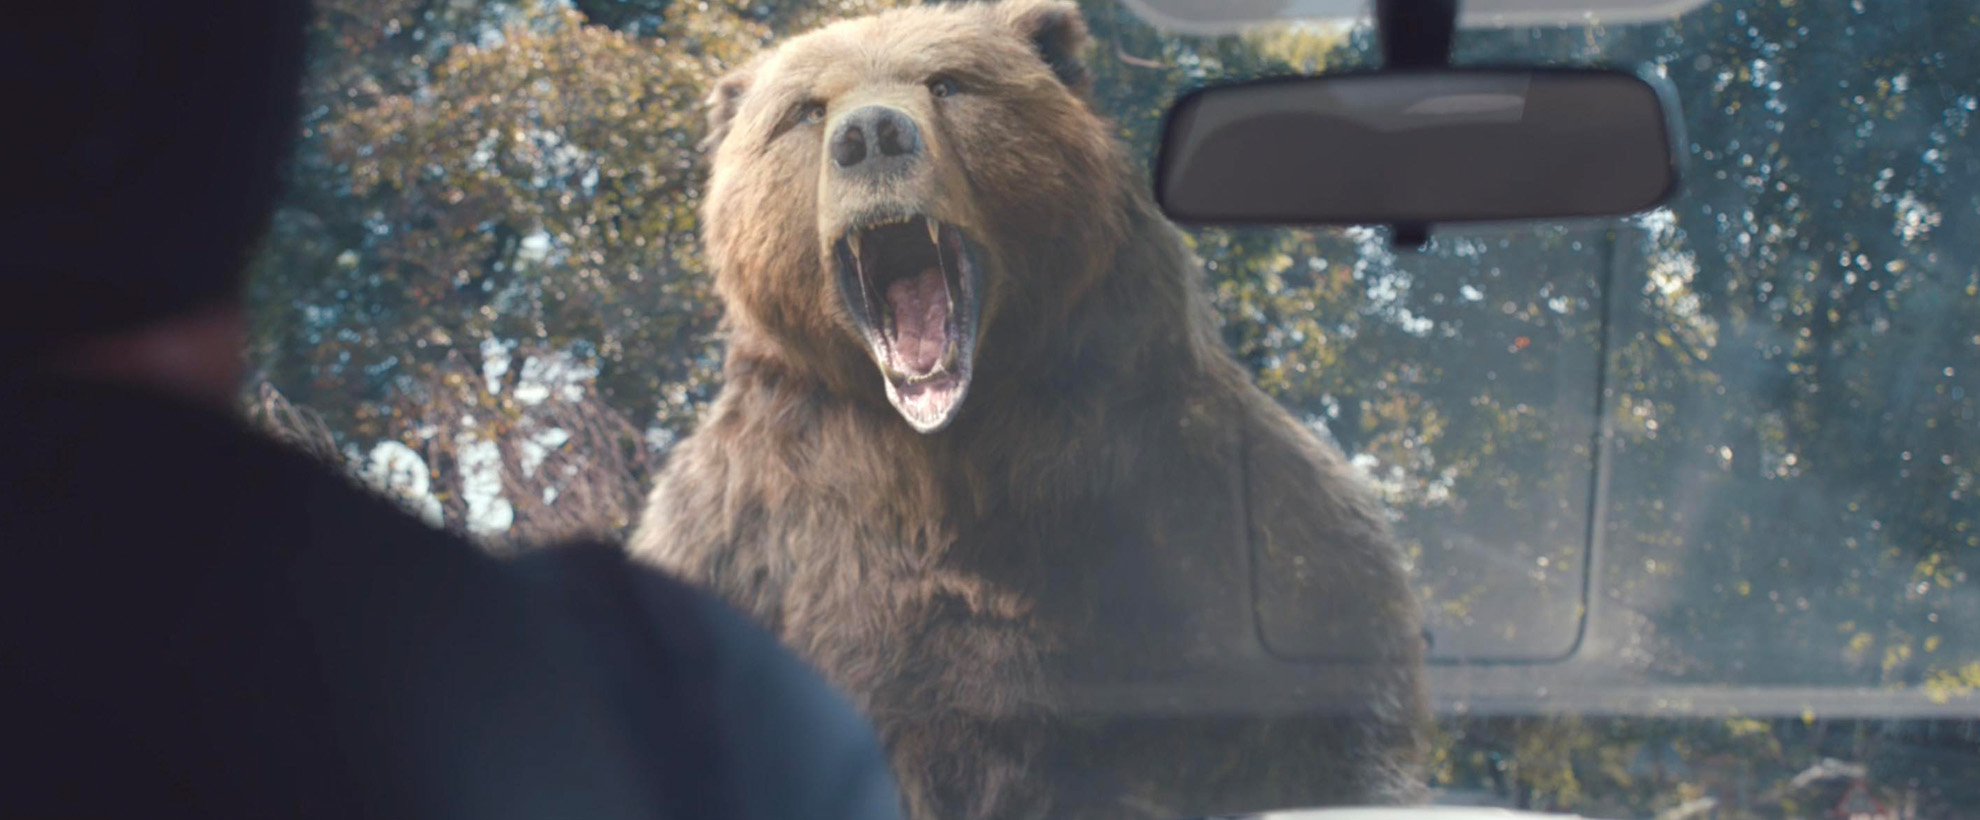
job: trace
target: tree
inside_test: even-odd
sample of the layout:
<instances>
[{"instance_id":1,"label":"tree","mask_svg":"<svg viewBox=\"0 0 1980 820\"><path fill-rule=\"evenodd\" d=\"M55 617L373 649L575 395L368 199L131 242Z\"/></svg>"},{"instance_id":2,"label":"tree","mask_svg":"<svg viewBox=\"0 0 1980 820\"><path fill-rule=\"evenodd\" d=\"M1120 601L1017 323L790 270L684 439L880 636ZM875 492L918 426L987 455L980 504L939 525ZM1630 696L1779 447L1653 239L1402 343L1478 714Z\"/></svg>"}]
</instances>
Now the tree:
<instances>
[{"instance_id":1,"label":"tree","mask_svg":"<svg viewBox=\"0 0 1980 820\"><path fill-rule=\"evenodd\" d=\"M575 403L629 440L643 466L660 447L647 447L649 426L659 443L691 422L694 406L713 390L715 310L696 240L700 98L711 80L771 35L760 22L730 6L696 6L653 26L645 38L590 23L577 11L527 3L491 5L471 14L446 5L355 1L327 6L318 24L309 109L294 184L253 280L257 322L253 351L264 379L325 416L350 447L394 440L424 453L451 525L469 522L468 477L455 461L461 452L552 429ZM521 499L495 498L481 524L496 531ZM639 468L609 495L637 497L645 470ZM608 505L607 529L629 523L628 501ZM499 472L510 476L535 470L510 453ZM528 384L532 365L555 378Z\"/></svg>"}]
</instances>

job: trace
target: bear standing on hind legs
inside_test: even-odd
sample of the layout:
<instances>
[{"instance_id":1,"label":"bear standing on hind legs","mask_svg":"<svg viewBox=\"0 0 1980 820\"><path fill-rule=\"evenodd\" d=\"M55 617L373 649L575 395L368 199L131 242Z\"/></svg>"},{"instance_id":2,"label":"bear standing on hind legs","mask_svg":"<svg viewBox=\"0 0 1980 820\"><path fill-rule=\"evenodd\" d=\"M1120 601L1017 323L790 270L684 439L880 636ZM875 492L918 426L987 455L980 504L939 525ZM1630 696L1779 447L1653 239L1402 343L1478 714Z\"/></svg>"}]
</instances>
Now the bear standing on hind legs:
<instances>
[{"instance_id":1,"label":"bear standing on hind legs","mask_svg":"<svg viewBox=\"0 0 1980 820\"><path fill-rule=\"evenodd\" d=\"M721 81L710 99L713 166L705 199L704 235L729 331L724 387L696 433L677 446L632 541L635 552L712 587L771 628L848 693L877 725L916 820L976 818L1167 818L1312 806L1404 802L1420 796L1416 767L1426 717L1419 618L1380 508L1332 450L1254 386L1220 341L1201 273L1175 229L1159 215L1106 123L1088 108L1084 24L1070 2L1013 1L911 8L838 23L787 41ZM1232 662L1261 643L1298 655L1355 661L1313 665L1312 689L1332 691L1331 708L1094 709L1060 681L1114 681L1126 688Z\"/></svg>"}]
</instances>

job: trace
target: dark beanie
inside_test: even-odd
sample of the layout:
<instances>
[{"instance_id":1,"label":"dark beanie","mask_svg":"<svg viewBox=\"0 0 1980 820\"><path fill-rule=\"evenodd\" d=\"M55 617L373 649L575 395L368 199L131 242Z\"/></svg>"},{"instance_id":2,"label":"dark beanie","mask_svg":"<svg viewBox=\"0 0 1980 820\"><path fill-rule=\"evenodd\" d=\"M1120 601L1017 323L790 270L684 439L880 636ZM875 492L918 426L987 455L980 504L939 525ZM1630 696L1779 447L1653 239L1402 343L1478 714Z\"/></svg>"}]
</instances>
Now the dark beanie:
<instances>
[{"instance_id":1,"label":"dark beanie","mask_svg":"<svg viewBox=\"0 0 1980 820\"><path fill-rule=\"evenodd\" d=\"M62 0L10 9L0 33L0 103L10 110L0 131L0 164L0 355L14 361L75 337L134 326L239 295L247 259L273 208L295 132L308 12L306 0Z\"/></svg>"}]
</instances>

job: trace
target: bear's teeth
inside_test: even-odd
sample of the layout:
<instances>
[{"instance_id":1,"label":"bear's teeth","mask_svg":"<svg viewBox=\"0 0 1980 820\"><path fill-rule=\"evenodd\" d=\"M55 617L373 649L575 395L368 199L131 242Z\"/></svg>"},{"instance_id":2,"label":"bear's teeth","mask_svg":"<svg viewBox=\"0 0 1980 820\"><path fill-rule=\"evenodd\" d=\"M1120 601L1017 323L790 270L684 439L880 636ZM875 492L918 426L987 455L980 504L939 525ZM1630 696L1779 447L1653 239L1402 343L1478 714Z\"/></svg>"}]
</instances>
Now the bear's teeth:
<instances>
[{"instance_id":1,"label":"bear's teeth","mask_svg":"<svg viewBox=\"0 0 1980 820\"><path fill-rule=\"evenodd\" d=\"M939 224L933 217L925 217L925 220L931 244L940 247L940 229Z\"/></svg>"},{"instance_id":2,"label":"bear's teeth","mask_svg":"<svg viewBox=\"0 0 1980 820\"><path fill-rule=\"evenodd\" d=\"M861 260L861 231L855 230L848 235L847 240L851 254L854 259L856 268L856 273L863 273L863 263Z\"/></svg>"}]
</instances>

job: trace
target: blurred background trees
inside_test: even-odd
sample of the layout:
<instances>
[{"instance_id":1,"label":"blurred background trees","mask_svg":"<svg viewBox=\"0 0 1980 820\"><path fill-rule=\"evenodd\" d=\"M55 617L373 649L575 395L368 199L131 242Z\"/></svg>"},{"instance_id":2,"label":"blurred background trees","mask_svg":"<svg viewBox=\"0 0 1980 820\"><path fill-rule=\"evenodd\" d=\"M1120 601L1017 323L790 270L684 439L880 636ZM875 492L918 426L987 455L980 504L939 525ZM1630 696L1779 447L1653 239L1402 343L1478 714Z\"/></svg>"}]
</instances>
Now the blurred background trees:
<instances>
[{"instance_id":1,"label":"blurred background trees","mask_svg":"<svg viewBox=\"0 0 1980 820\"><path fill-rule=\"evenodd\" d=\"M1582 617L1602 617L1627 644L1597 647L1652 681L1921 686L1950 700L1980 691L1980 487L1980 153L1980 60L1967 45L1980 20L1961 3L1827 6L1715 1L1662 25L1464 32L1459 62L1515 59L1635 67L1671 82L1685 111L1686 190L1670 208L1626 223L1442 233L1425 254L1391 254L1376 231L1191 230L1234 350L1269 392L1354 456L1396 510L1441 653L1539 659L1574 651ZM505 548L574 533L620 534L635 519L648 477L718 386L719 318L697 241L702 93L711 80L784 33L908 0L321 0L293 187L254 266L251 412L277 431L401 499L421 515ZM1816 816L1836 783L1861 781L1920 817L1949 817L1980 799L1959 775L1975 736L1912 738L1904 726L1810 720L1679 722L1585 718L1446 721L1436 769L1443 784L1521 805L1624 816ZM1173 96L1201 82L1369 65L1377 54L1366 28L1281 27L1242 37L1194 38L1157 33L1112 0L1082 0L1094 35L1095 103L1145 162ZM1600 527L1593 522L1597 447L1610 455ZM1587 564L1590 534L1600 536L1600 567Z\"/></svg>"},{"instance_id":2,"label":"blurred background trees","mask_svg":"<svg viewBox=\"0 0 1980 820\"><path fill-rule=\"evenodd\" d=\"M256 322L251 354L261 380L324 417L351 461L369 464L381 445L429 476L417 495L437 501L441 520L496 540L529 540L573 532L618 532L636 513L644 477L714 389L716 316L696 239L702 94L715 76L753 53L782 27L801 25L822 14L861 12L867 3L821 8L597 0L585 3L328 0L321 6L294 185L252 279Z\"/></svg>"}]
</instances>

